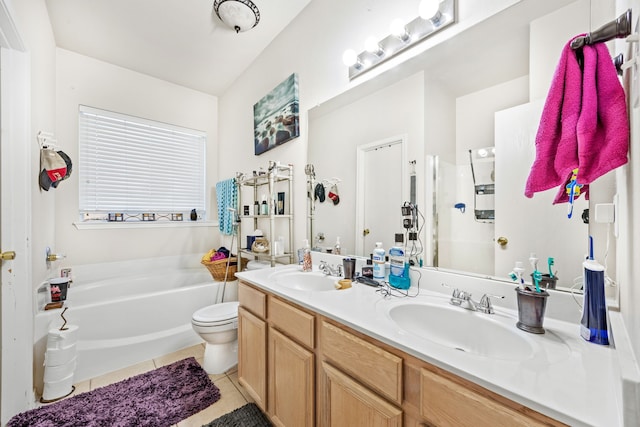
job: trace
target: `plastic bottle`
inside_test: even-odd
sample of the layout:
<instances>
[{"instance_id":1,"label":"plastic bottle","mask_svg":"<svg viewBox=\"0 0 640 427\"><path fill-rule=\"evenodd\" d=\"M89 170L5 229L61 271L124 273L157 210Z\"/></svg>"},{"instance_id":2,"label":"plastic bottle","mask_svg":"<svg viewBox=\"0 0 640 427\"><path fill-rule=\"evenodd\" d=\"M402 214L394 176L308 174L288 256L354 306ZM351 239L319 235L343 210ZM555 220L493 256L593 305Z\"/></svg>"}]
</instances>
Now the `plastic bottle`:
<instances>
[{"instance_id":1,"label":"plastic bottle","mask_svg":"<svg viewBox=\"0 0 640 427\"><path fill-rule=\"evenodd\" d=\"M606 309L606 301L604 289L604 267L591 258L583 262L584 274L584 300L580 331L580 335L587 341L597 344L604 345L609 345Z\"/></svg>"},{"instance_id":2,"label":"plastic bottle","mask_svg":"<svg viewBox=\"0 0 640 427\"><path fill-rule=\"evenodd\" d=\"M267 195L263 195L261 206L261 207L260 215L269 215L269 207L267 203L266 196Z\"/></svg>"},{"instance_id":3,"label":"plastic bottle","mask_svg":"<svg viewBox=\"0 0 640 427\"><path fill-rule=\"evenodd\" d=\"M336 243L333 250L333 254L340 255L341 253L340 239L339 235L336 239Z\"/></svg>"},{"instance_id":4,"label":"plastic bottle","mask_svg":"<svg viewBox=\"0 0 640 427\"><path fill-rule=\"evenodd\" d=\"M374 279L380 279L385 280L385 251L382 246L382 242L376 242L376 246L373 252L373 275Z\"/></svg>"},{"instance_id":5,"label":"plastic bottle","mask_svg":"<svg viewBox=\"0 0 640 427\"><path fill-rule=\"evenodd\" d=\"M395 244L389 251L390 272L389 275L389 284L394 287L402 289L408 289L410 286L409 269L404 267L409 264L406 263L404 245L404 240L402 232L395 235Z\"/></svg>"},{"instance_id":6,"label":"plastic bottle","mask_svg":"<svg viewBox=\"0 0 640 427\"><path fill-rule=\"evenodd\" d=\"M309 243L307 239L304 240L303 256L302 271L307 272L313 271L312 270L312 261L310 248Z\"/></svg>"}]
</instances>

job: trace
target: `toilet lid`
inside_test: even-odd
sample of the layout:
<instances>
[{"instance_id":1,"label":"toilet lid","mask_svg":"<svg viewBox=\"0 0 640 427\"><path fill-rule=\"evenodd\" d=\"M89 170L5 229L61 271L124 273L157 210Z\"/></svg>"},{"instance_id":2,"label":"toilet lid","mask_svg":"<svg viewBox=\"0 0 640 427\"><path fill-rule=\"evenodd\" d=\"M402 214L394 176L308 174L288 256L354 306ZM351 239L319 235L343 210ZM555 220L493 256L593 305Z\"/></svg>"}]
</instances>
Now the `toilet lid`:
<instances>
[{"instance_id":1,"label":"toilet lid","mask_svg":"<svg viewBox=\"0 0 640 427\"><path fill-rule=\"evenodd\" d=\"M217 304L205 307L196 311L191 318L198 322L214 322L228 320L236 318L238 314L238 310L239 302L230 302Z\"/></svg>"}]
</instances>

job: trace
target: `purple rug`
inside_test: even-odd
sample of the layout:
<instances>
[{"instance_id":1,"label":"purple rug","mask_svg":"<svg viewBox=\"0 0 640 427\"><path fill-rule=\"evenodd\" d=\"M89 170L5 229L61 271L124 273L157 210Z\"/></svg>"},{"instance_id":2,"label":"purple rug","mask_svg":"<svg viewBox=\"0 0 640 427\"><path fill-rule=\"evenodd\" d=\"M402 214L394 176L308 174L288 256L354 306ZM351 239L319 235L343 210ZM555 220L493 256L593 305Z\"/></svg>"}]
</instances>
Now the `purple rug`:
<instances>
[{"instance_id":1,"label":"purple rug","mask_svg":"<svg viewBox=\"0 0 640 427\"><path fill-rule=\"evenodd\" d=\"M204 409L219 400L220 392L194 358L191 357L137 376L16 415L8 422L7 427L114 426L151 426L155 427L170 426Z\"/></svg>"}]
</instances>

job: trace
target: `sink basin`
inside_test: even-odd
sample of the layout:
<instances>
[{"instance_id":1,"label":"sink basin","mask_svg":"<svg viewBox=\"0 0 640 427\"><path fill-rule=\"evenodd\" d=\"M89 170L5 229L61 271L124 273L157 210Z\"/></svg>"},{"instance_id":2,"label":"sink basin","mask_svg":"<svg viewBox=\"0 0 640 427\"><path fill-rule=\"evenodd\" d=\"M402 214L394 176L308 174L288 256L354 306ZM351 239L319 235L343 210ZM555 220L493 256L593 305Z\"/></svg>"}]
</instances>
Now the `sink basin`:
<instances>
[{"instance_id":1,"label":"sink basin","mask_svg":"<svg viewBox=\"0 0 640 427\"><path fill-rule=\"evenodd\" d=\"M318 272L305 272L297 271L295 272L289 272L278 274L275 277L276 284L283 287L296 290L305 291L326 291L335 290L335 283L339 278L325 275Z\"/></svg>"},{"instance_id":2,"label":"sink basin","mask_svg":"<svg viewBox=\"0 0 640 427\"><path fill-rule=\"evenodd\" d=\"M387 313L391 320L404 332L446 346L465 352L496 359L521 361L534 357L535 350L531 340L515 327L515 321L506 321L498 318L499 314L487 314L471 311L458 307L451 306L446 303L434 304L424 302L396 305L388 309Z\"/></svg>"}]
</instances>

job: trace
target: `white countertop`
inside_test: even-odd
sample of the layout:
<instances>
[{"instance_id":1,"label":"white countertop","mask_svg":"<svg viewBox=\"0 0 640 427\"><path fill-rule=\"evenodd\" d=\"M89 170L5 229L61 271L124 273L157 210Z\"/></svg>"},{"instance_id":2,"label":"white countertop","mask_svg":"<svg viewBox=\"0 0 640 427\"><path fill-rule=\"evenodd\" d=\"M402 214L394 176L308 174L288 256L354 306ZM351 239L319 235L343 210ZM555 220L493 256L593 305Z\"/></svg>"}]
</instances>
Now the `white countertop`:
<instances>
[{"instance_id":1,"label":"white countertop","mask_svg":"<svg viewBox=\"0 0 640 427\"><path fill-rule=\"evenodd\" d=\"M236 273L240 279L332 319L425 361L453 373L546 415L572 426L596 426L609 427L622 425L619 406L619 375L615 347L588 343L579 336L579 324L548 318L544 320L545 334L532 334L516 329L517 311L495 306L495 314L472 313L460 308L467 315L494 316L502 320L512 320L514 331L530 342L538 351L536 356L523 361L501 360L464 352L404 332L385 314L392 305L406 303L409 297L396 297L386 298L374 288L356 282L351 289L324 291L300 291L279 286L271 276L282 270L299 271L299 266L289 266ZM419 295L412 300L439 298L446 302L449 290L439 291L438 286L428 281L423 273L418 294L414 279L409 295ZM437 324L424 327L437 328Z\"/></svg>"}]
</instances>

